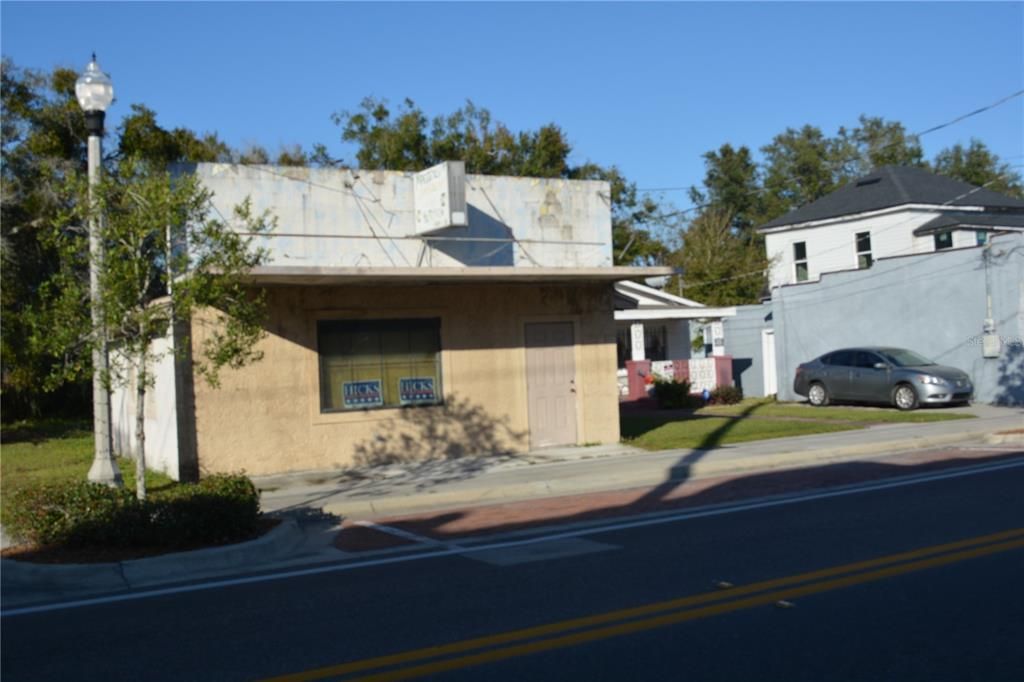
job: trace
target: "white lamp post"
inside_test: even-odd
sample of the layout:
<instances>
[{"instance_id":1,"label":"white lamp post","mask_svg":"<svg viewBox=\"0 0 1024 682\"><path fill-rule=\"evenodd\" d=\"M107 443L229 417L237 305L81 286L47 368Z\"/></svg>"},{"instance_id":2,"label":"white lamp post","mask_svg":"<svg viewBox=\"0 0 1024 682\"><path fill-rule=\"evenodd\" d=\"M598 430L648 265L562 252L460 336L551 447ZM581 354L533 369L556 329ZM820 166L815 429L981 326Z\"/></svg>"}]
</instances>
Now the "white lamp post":
<instances>
[{"instance_id":1,"label":"white lamp post","mask_svg":"<svg viewBox=\"0 0 1024 682\"><path fill-rule=\"evenodd\" d=\"M103 256L99 218L91 213L89 221L90 289L92 325L94 332L100 334L100 342L92 352L95 456L87 480L114 486L122 485L122 477L112 452L110 394L104 379L108 371L107 339L99 306L99 274ZM75 90L77 99L85 114L88 137L88 163L89 201L93 202L94 189L99 179L101 168L101 137L103 133L105 112L113 100L113 87L110 78L101 71L94 53L91 61L76 82Z\"/></svg>"}]
</instances>

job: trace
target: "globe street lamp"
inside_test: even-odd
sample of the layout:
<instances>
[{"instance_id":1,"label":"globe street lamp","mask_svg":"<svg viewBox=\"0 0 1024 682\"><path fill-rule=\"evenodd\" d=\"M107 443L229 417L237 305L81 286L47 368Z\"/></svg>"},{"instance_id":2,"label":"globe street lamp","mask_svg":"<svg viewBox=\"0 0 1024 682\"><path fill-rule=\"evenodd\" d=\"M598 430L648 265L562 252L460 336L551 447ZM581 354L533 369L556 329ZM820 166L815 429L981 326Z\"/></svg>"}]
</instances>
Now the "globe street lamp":
<instances>
[{"instance_id":1,"label":"globe street lamp","mask_svg":"<svg viewBox=\"0 0 1024 682\"><path fill-rule=\"evenodd\" d=\"M110 393L106 382L109 368L106 332L100 309L99 276L103 255L99 217L90 209L89 225L90 285L91 315L93 332L100 336L92 351L93 373L93 398L95 453L93 463L88 474L88 480L114 486L122 485L122 477L112 452ZM101 137L103 133L105 112L113 100L112 80L100 69L94 53L91 61L76 82L75 89L77 99L84 112L88 137L88 177L90 206L94 209L94 194L101 170Z\"/></svg>"}]
</instances>

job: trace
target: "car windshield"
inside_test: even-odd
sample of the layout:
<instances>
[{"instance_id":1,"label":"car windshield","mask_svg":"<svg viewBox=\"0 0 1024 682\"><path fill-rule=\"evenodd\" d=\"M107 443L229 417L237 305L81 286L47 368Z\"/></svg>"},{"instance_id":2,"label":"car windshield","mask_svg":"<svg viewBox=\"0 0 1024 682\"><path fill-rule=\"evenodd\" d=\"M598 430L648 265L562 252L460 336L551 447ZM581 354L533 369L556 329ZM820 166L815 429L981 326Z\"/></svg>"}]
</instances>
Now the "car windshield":
<instances>
[{"instance_id":1,"label":"car windshield","mask_svg":"<svg viewBox=\"0 0 1024 682\"><path fill-rule=\"evenodd\" d=\"M934 362L912 351L901 349L886 349L879 352L882 356L896 366L905 367L926 366L935 364Z\"/></svg>"}]
</instances>

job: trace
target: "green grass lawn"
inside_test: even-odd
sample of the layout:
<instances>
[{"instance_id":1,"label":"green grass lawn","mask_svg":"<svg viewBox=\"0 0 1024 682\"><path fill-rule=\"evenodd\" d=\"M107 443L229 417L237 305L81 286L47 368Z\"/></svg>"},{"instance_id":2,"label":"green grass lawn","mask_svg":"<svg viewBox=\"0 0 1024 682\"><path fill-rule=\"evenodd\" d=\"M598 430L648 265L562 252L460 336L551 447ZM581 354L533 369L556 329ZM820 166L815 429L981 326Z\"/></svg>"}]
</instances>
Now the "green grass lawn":
<instances>
[{"instance_id":1,"label":"green grass lawn","mask_svg":"<svg viewBox=\"0 0 1024 682\"><path fill-rule=\"evenodd\" d=\"M756 406L750 414L763 417L791 418L850 421L872 423L921 423L975 418L974 415L944 410L918 410L903 412L893 409L869 407L838 406L816 407L804 404L782 404L771 402L752 400L746 400L737 405L713 406L703 408L697 411L697 415L730 416L738 416L752 406Z\"/></svg>"},{"instance_id":2,"label":"green grass lawn","mask_svg":"<svg viewBox=\"0 0 1024 682\"><path fill-rule=\"evenodd\" d=\"M860 429L874 423L918 423L973 418L974 415L944 411L918 411L909 412L872 408L831 406L818 408L797 404L781 404L761 399L748 399L737 405L705 407L683 416L653 413L622 415L621 420L622 439L631 445L650 450L685 448L703 449L740 442Z\"/></svg>"},{"instance_id":3,"label":"green grass lawn","mask_svg":"<svg viewBox=\"0 0 1024 682\"><path fill-rule=\"evenodd\" d=\"M85 479L93 459L94 445L91 424L86 422L51 420L32 420L3 426L0 433L0 519L3 519L3 502L12 491L35 483L47 483L76 479ZM178 484L166 475L153 471L146 471L147 490L156 494ZM118 463L127 488L131 490L135 488L135 463L131 459L119 458Z\"/></svg>"},{"instance_id":4,"label":"green grass lawn","mask_svg":"<svg viewBox=\"0 0 1024 682\"><path fill-rule=\"evenodd\" d=\"M630 444L648 450L657 450L683 448L710 448L722 445L768 439L851 430L862 428L859 424L836 422L815 422L772 420L754 420L732 419L725 417L698 417L686 419L674 419L665 417L628 415L621 418L622 438Z\"/></svg>"}]
</instances>

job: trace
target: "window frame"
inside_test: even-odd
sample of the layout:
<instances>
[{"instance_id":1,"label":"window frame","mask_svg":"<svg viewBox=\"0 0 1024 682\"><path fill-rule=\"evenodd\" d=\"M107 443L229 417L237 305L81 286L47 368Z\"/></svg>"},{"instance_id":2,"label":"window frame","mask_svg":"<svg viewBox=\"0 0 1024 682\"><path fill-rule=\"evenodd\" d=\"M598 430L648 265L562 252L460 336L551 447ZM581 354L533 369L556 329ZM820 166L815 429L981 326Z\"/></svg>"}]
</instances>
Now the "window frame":
<instances>
[{"instance_id":1,"label":"window frame","mask_svg":"<svg viewBox=\"0 0 1024 682\"><path fill-rule=\"evenodd\" d=\"M953 249L953 231L946 231L944 232L936 232L933 236L934 251ZM940 246L940 238L948 239L948 245Z\"/></svg>"},{"instance_id":2,"label":"window frame","mask_svg":"<svg viewBox=\"0 0 1024 682\"><path fill-rule=\"evenodd\" d=\"M380 317L353 317L333 316L314 319L314 335L316 342L316 386L317 390L316 411L320 417L335 416L389 410L438 407L445 405L444 380L444 370L443 319L439 314L426 316ZM325 363L328 357L321 336L323 328L327 325L336 324L357 326L362 325L373 325L392 326L413 323L421 325L432 322L436 341L436 349L434 353L435 401L427 403L397 404L387 404L350 407L327 407L325 400L332 388L325 380ZM378 356L382 364L382 384L386 380L383 376L383 363L384 355L378 347Z\"/></svg>"},{"instance_id":3,"label":"window frame","mask_svg":"<svg viewBox=\"0 0 1024 682\"><path fill-rule=\"evenodd\" d=\"M871 232L869 231L855 233L855 246L857 265L857 269L870 269L873 264L873 260L871 242ZM862 240L866 240L866 249L862 244Z\"/></svg>"},{"instance_id":4,"label":"window frame","mask_svg":"<svg viewBox=\"0 0 1024 682\"><path fill-rule=\"evenodd\" d=\"M798 283L802 282L809 281L809 261L807 255L807 242L806 240L792 243L794 264L794 281ZM798 246L802 247L803 253L803 257L798 259L797 248ZM803 276L801 279L801 264L803 267Z\"/></svg>"}]
</instances>

